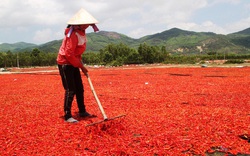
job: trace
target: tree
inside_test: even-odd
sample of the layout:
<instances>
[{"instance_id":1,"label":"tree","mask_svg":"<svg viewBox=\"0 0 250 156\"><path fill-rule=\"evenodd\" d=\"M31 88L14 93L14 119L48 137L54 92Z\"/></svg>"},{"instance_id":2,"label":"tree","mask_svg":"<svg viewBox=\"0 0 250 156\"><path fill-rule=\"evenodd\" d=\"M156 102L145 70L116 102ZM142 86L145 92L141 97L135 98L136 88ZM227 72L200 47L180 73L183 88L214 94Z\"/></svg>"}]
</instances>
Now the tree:
<instances>
[{"instance_id":1,"label":"tree","mask_svg":"<svg viewBox=\"0 0 250 156\"><path fill-rule=\"evenodd\" d=\"M16 58L14 54L10 51L9 50L6 54L6 60L5 58L6 62L6 66L11 67L15 66L16 64Z\"/></svg>"},{"instance_id":2,"label":"tree","mask_svg":"<svg viewBox=\"0 0 250 156\"><path fill-rule=\"evenodd\" d=\"M31 52L23 52L19 53L19 65L22 67L32 66L32 59L30 53Z\"/></svg>"},{"instance_id":3,"label":"tree","mask_svg":"<svg viewBox=\"0 0 250 156\"><path fill-rule=\"evenodd\" d=\"M32 62L32 66L40 66L41 64L41 59L40 55L41 51L40 53L39 49L36 48L32 50L31 54Z\"/></svg>"},{"instance_id":4,"label":"tree","mask_svg":"<svg viewBox=\"0 0 250 156\"><path fill-rule=\"evenodd\" d=\"M88 52L83 54L83 58L82 59L84 63L89 64L100 64L101 62L100 53Z\"/></svg>"},{"instance_id":5,"label":"tree","mask_svg":"<svg viewBox=\"0 0 250 156\"><path fill-rule=\"evenodd\" d=\"M140 55L137 51L133 49L134 50L131 50L126 58L125 62L123 63L128 64L138 64L142 63L142 61Z\"/></svg>"},{"instance_id":6,"label":"tree","mask_svg":"<svg viewBox=\"0 0 250 156\"><path fill-rule=\"evenodd\" d=\"M107 64L113 61L113 58L112 53L108 52L110 51L106 51L104 52L104 56L103 60L105 64Z\"/></svg>"},{"instance_id":7,"label":"tree","mask_svg":"<svg viewBox=\"0 0 250 156\"><path fill-rule=\"evenodd\" d=\"M100 60L102 60L104 64L118 65L125 64L123 63L128 62L128 60L127 58L131 52L134 52L134 49L129 48L128 46L122 43L118 44L110 44L105 47L104 48L100 50Z\"/></svg>"},{"instance_id":8,"label":"tree","mask_svg":"<svg viewBox=\"0 0 250 156\"><path fill-rule=\"evenodd\" d=\"M155 63L160 61L161 59L160 60L159 56L161 53L159 52L159 48L156 46L150 46L145 43L142 44L141 43L138 49L138 52L140 55L142 59L142 62L145 63Z\"/></svg>"}]
</instances>

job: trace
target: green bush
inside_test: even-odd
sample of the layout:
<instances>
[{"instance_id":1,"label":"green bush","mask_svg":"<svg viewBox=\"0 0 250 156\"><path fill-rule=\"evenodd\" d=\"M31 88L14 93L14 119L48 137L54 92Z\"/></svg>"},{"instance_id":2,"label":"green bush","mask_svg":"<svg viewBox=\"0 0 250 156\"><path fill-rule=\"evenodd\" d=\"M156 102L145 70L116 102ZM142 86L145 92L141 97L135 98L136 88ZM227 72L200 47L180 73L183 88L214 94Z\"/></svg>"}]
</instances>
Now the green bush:
<instances>
[{"instance_id":1,"label":"green bush","mask_svg":"<svg viewBox=\"0 0 250 156\"><path fill-rule=\"evenodd\" d=\"M244 60L236 59L230 59L226 61L225 64L240 64L244 63Z\"/></svg>"}]
</instances>

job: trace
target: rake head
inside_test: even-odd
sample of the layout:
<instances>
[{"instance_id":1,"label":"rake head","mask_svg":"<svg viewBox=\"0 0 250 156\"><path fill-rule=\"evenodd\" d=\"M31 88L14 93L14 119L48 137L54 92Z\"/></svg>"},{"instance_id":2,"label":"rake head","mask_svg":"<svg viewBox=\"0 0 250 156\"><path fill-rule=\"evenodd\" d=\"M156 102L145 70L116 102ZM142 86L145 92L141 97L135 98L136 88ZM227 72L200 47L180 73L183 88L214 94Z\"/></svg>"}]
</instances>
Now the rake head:
<instances>
[{"instance_id":1,"label":"rake head","mask_svg":"<svg viewBox=\"0 0 250 156\"><path fill-rule=\"evenodd\" d=\"M124 113L123 115L115 116L117 117L108 118L104 118L103 120L91 123L86 125L86 127L91 126L97 125L98 124L109 121L119 118L126 116Z\"/></svg>"}]
</instances>

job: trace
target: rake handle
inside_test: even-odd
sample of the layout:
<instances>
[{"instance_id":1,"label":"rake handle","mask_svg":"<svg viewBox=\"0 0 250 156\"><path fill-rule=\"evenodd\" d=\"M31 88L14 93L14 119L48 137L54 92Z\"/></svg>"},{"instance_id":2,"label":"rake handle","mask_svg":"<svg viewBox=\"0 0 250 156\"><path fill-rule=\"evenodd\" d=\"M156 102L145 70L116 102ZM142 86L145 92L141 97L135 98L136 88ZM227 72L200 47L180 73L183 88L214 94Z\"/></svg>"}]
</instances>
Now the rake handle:
<instances>
[{"instance_id":1,"label":"rake handle","mask_svg":"<svg viewBox=\"0 0 250 156\"><path fill-rule=\"evenodd\" d=\"M86 76L88 80L88 82L90 86L92 92L94 96L100 110L103 116L104 120L107 120L108 118L105 112L99 99L96 93L91 80L87 72Z\"/></svg>"}]
</instances>

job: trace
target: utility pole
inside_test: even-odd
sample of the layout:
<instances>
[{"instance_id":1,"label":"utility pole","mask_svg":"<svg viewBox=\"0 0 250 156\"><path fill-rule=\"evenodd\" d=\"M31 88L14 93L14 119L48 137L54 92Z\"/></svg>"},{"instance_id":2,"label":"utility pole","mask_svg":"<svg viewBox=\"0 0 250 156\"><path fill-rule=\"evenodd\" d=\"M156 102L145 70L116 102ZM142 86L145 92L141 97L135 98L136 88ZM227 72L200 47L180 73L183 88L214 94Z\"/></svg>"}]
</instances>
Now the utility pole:
<instances>
[{"instance_id":1,"label":"utility pole","mask_svg":"<svg viewBox=\"0 0 250 156\"><path fill-rule=\"evenodd\" d=\"M19 57L17 52L17 68L19 68Z\"/></svg>"}]
</instances>

